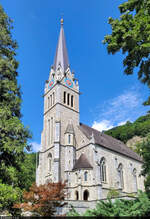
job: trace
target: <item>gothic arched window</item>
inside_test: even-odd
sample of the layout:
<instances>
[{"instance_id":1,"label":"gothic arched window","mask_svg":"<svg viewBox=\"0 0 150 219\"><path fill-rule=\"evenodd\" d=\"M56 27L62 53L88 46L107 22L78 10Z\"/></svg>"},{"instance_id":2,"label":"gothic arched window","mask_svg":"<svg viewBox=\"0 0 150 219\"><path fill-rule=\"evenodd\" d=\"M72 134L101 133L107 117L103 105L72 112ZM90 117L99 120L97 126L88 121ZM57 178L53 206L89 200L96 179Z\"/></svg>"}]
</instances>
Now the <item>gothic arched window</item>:
<instances>
[{"instance_id":1,"label":"gothic arched window","mask_svg":"<svg viewBox=\"0 0 150 219\"><path fill-rule=\"evenodd\" d=\"M87 201L89 197L89 191L87 190L85 190L83 194L83 200Z\"/></svg>"},{"instance_id":2,"label":"gothic arched window","mask_svg":"<svg viewBox=\"0 0 150 219\"><path fill-rule=\"evenodd\" d=\"M71 99L71 107L73 107L73 100L74 98L72 94Z\"/></svg>"},{"instance_id":3,"label":"gothic arched window","mask_svg":"<svg viewBox=\"0 0 150 219\"><path fill-rule=\"evenodd\" d=\"M76 200L80 199L79 198L79 194L78 191L75 192Z\"/></svg>"},{"instance_id":4,"label":"gothic arched window","mask_svg":"<svg viewBox=\"0 0 150 219\"><path fill-rule=\"evenodd\" d=\"M72 143L71 142L71 135L69 133L68 138L68 144Z\"/></svg>"},{"instance_id":5,"label":"gothic arched window","mask_svg":"<svg viewBox=\"0 0 150 219\"><path fill-rule=\"evenodd\" d=\"M137 192L137 171L134 167L133 171L134 185L134 192Z\"/></svg>"},{"instance_id":6,"label":"gothic arched window","mask_svg":"<svg viewBox=\"0 0 150 219\"><path fill-rule=\"evenodd\" d=\"M51 117L51 143L53 143L53 117Z\"/></svg>"},{"instance_id":7,"label":"gothic arched window","mask_svg":"<svg viewBox=\"0 0 150 219\"><path fill-rule=\"evenodd\" d=\"M123 173L123 165L120 163L118 167L118 171L119 181L119 187L123 189L124 188L124 184Z\"/></svg>"},{"instance_id":8,"label":"gothic arched window","mask_svg":"<svg viewBox=\"0 0 150 219\"><path fill-rule=\"evenodd\" d=\"M48 119L48 147L50 144L50 119Z\"/></svg>"},{"instance_id":9,"label":"gothic arched window","mask_svg":"<svg viewBox=\"0 0 150 219\"><path fill-rule=\"evenodd\" d=\"M76 180L75 178L76 182L78 182L78 174L76 172L75 176Z\"/></svg>"},{"instance_id":10,"label":"gothic arched window","mask_svg":"<svg viewBox=\"0 0 150 219\"><path fill-rule=\"evenodd\" d=\"M70 94L68 92L67 97L67 105L70 105Z\"/></svg>"},{"instance_id":11,"label":"gothic arched window","mask_svg":"<svg viewBox=\"0 0 150 219\"><path fill-rule=\"evenodd\" d=\"M65 104L66 102L66 92L64 90L64 100L63 100Z\"/></svg>"},{"instance_id":12,"label":"gothic arched window","mask_svg":"<svg viewBox=\"0 0 150 219\"><path fill-rule=\"evenodd\" d=\"M52 95L50 95L50 106L52 106Z\"/></svg>"},{"instance_id":13,"label":"gothic arched window","mask_svg":"<svg viewBox=\"0 0 150 219\"><path fill-rule=\"evenodd\" d=\"M50 106L50 98L48 96L48 109Z\"/></svg>"},{"instance_id":14,"label":"gothic arched window","mask_svg":"<svg viewBox=\"0 0 150 219\"><path fill-rule=\"evenodd\" d=\"M85 173L84 171L84 181L87 181L88 174L87 170Z\"/></svg>"},{"instance_id":15,"label":"gothic arched window","mask_svg":"<svg viewBox=\"0 0 150 219\"><path fill-rule=\"evenodd\" d=\"M103 157L100 162L100 176L101 182L106 182L106 161L104 157Z\"/></svg>"},{"instance_id":16,"label":"gothic arched window","mask_svg":"<svg viewBox=\"0 0 150 219\"><path fill-rule=\"evenodd\" d=\"M48 171L51 172L52 168L52 154L50 152L48 155Z\"/></svg>"},{"instance_id":17,"label":"gothic arched window","mask_svg":"<svg viewBox=\"0 0 150 219\"><path fill-rule=\"evenodd\" d=\"M55 103L55 93L53 91L53 106Z\"/></svg>"}]
</instances>

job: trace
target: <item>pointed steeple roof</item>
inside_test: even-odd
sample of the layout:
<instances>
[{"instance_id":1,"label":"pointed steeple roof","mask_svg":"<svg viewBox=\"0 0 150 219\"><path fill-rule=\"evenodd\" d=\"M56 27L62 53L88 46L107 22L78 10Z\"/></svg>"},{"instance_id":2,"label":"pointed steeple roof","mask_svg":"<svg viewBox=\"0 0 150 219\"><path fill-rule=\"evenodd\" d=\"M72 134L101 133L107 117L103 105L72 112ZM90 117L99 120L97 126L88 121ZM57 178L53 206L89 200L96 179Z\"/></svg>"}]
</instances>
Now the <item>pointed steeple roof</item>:
<instances>
[{"instance_id":1,"label":"pointed steeple roof","mask_svg":"<svg viewBox=\"0 0 150 219\"><path fill-rule=\"evenodd\" d=\"M89 161L88 160L85 154L83 153L82 153L79 158L76 162L73 168L73 170L80 169L89 169L93 168Z\"/></svg>"},{"instance_id":2,"label":"pointed steeple roof","mask_svg":"<svg viewBox=\"0 0 150 219\"><path fill-rule=\"evenodd\" d=\"M67 126L65 133L67 133L74 134L74 130L72 122L71 124L70 122Z\"/></svg>"},{"instance_id":3,"label":"pointed steeple roof","mask_svg":"<svg viewBox=\"0 0 150 219\"><path fill-rule=\"evenodd\" d=\"M54 61L54 70L58 70L57 69L60 64L63 71L64 73L67 68L68 68L69 64L68 56L67 51L65 38L63 26L63 19L61 19L61 27L60 31L59 38L57 46L56 53Z\"/></svg>"}]
</instances>

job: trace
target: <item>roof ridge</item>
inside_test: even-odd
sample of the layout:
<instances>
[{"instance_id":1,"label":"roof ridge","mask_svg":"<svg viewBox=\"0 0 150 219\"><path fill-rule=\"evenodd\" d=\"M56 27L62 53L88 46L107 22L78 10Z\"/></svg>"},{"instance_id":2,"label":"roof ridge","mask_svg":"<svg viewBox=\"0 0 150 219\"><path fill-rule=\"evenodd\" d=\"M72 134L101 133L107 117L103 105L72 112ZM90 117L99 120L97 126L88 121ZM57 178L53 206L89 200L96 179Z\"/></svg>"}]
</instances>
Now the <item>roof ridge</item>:
<instances>
[{"instance_id":1,"label":"roof ridge","mask_svg":"<svg viewBox=\"0 0 150 219\"><path fill-rule=\"evenodd\" d=\"M93 131L95 142L95 143L104 147L108 149L119 153L125 156L127 156L131 158L139 161L142 162L142 158L135 152L125 144L121 141L113 137L106 134L102 133L101 132L86 125L82 123L81 122L79 127L80 129L89 140Z\"/></svg>"}]
</instances>

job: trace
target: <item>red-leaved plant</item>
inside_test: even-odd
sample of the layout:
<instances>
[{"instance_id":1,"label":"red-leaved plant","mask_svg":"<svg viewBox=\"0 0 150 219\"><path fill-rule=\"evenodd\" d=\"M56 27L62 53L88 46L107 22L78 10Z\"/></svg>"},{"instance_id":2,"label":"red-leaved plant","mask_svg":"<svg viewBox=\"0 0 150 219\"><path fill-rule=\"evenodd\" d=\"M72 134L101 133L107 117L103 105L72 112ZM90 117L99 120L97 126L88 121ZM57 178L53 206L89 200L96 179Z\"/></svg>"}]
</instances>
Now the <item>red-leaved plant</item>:
<instances>
[{"instance_id":1,"label":"red-leaved plant","mask_svg":"<svg viewBox=\"0 0 150 219\"><path fill-rule=\"evenodd\" d=\"M56 211L56 207L61 207L67 203L64 203L64 199L66 195L65 192L65 187L66 183L59 182L57 183L50 183L43 185L38 186L34 183L30 188L28 193L26 190L23 194L24 203L18 203L14 205L14 208L18 208L23 210L24 211L29 211L33 213L33 215L36 214L43 216L53 216Z\"/></svg>"}]
</instances>

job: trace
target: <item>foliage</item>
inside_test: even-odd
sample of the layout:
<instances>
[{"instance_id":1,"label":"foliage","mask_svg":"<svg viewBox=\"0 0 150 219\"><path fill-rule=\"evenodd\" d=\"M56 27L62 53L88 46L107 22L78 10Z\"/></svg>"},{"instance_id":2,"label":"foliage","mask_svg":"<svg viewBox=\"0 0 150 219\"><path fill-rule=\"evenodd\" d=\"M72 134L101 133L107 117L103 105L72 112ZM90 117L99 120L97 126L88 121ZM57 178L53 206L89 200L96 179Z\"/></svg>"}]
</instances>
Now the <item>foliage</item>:
<instances>
[{"instance_id":1,"label":"foliage","mask_svg":"<svg viewBox=\"0 0 150 219\"><path fill-rule=\"evenodd\" d=\"M139 191L138 196L135 200L131 200L117 199L113 202L109 199L106 201L102 201L98 202L96 208L94 209L89 209L84 213L81 215L78 214L74 209L67 213L67 216L103 216L107 217L122 216L150 216L150 201L147 196L146 193L141 192L143 191Z\"/></svg>"},{"instance_id":2,"label":"foliage","mask_svg":"<svg viewBox=\"0 0 150 219\"><path fill-rule=\"evenodd\" d=\"M34 213L32 214L37 214L37 213L42 216L53 216L56 211L56 207L59 207L64 205L63 201L65 196L65 190L64 192L65 184L66 183L57 182L59 183L50 183L43 185L37 186L34 184L30 187L29 192L25 191L23 195L24 201L26 202L22 203L16 204L15 203L14 208L22 209L25 211L30 211Z\"/></svg>"},{"instance_id":3,"label":"foliage","mask_svg":"<svg viewBox=\"0 0 150 219\"><path fill-rule=\"evenodd\" d=\"M17 70L18 66L18 63L15 58L16 54L15 50L17 49L17 45L16 41L12 39L11 30L13 29L12 25L12 21L6 14L0 5L0 178L3 183L10 185L18 186L18 173L20 170L20 165L24 158L24 153L23 151L26 146L27 148L27 139L31 136L27 128L25 128L21 121L21 115L20 111L21 105L21 95L20 88L17 83L17 78L18 74Z\"/></svg>"},{"instance_id":4,"label":"foliage","mask_svg":"<svg viewBox=\"0 0 150 219\"><path fill-rule=\"evenodd\" d=\"M148 136L145 140L144 139L142 143L137 144L137 152L142 156L143 160L144 164L143 162L141 174L142 175L145 177L145 188L147 193L150 199L150 135L148 135Z\"/></svg>"},{"instance_id":5,"label":"foliage","mask_svg":"<svg viewBox=\"0 0 150 219\"><path fill-rule=\"evenodd\" d=\"M123 61L123 64L125 68L124 72L128 75L133 74L134 70L138 67L139 68L138 73L138 79L143 83L147 84L150 89L150 76L149 72L150 66L150 55L149 57L150 49L150 0L127 0L120 5L119 4L119 8L121 15L119 19L114 19L110 17L108 22L111 25L112 31L111 35L106 35L103 42L108 45L107 46L108 53L114 54L120 50L122 50L122 53L127 55ZM150 97L145 103L145 105L150 105Z\"/></svg>"},{"instance_id":6,"label":"foliage","mask_svg":"<svg viewBox=\"0 0 150 219\"><path fill-rule=\"evenodd\" d=\"M132 123L128 121L126 124L121 126L115 127L107 131L105 131L105 134L111 135L113 137L124 142L125 143L130 139L135 136L139 136L143 137L147 136L147 135L150 131L150 114L148 113L149 114L140 117L134 122Z\"/></svg>"},{"instance_id":7,"label":"foliage","mask_svg":"<svg viewBox=\"0 0 150 219\"><path fill-rule=\"evenodd\" d=\"M116 197L118 197L120 194L118 190L114 188L111 188L108 193L107 196L108 199Z\"/></svg>"},{"instance_id":8,"label":"foliage","mask_svg":"<svg viewBox=\"0 0 150 219\"><path fill-rule=\"evenodd\" d=\"M71 206L71 210L67 213L67 216L81 216L75 209L73 206Z\"/></svg>"},{"instance_id":9,"label":"foliage","mask_svg":"<svg viewBox=\"0 0 150 219\"><path fill-rule=\"evenodd\" d=\"M17 213L16 211L17 210L13 208L14 203L19 202L20 200L21 194L22 196L22 191L17 187L15 188L9 185L4 184L0 183L0 212L8 211L9 213L13 215Z\"/></svg>"},{"instance_id":10,"label":"foliage","mask_svg":"<svg viewBox=\"0 0 150 219\"><path fill-rule=\"evenodd\" d=\"M31 186L35 181L36 171L36 153L31 153L29 154L25 153L25 157L24 162L21 163L21 170L18 174L19 184L21 189L24 189L28 191Z\"/></svg>"}]
</instances>

